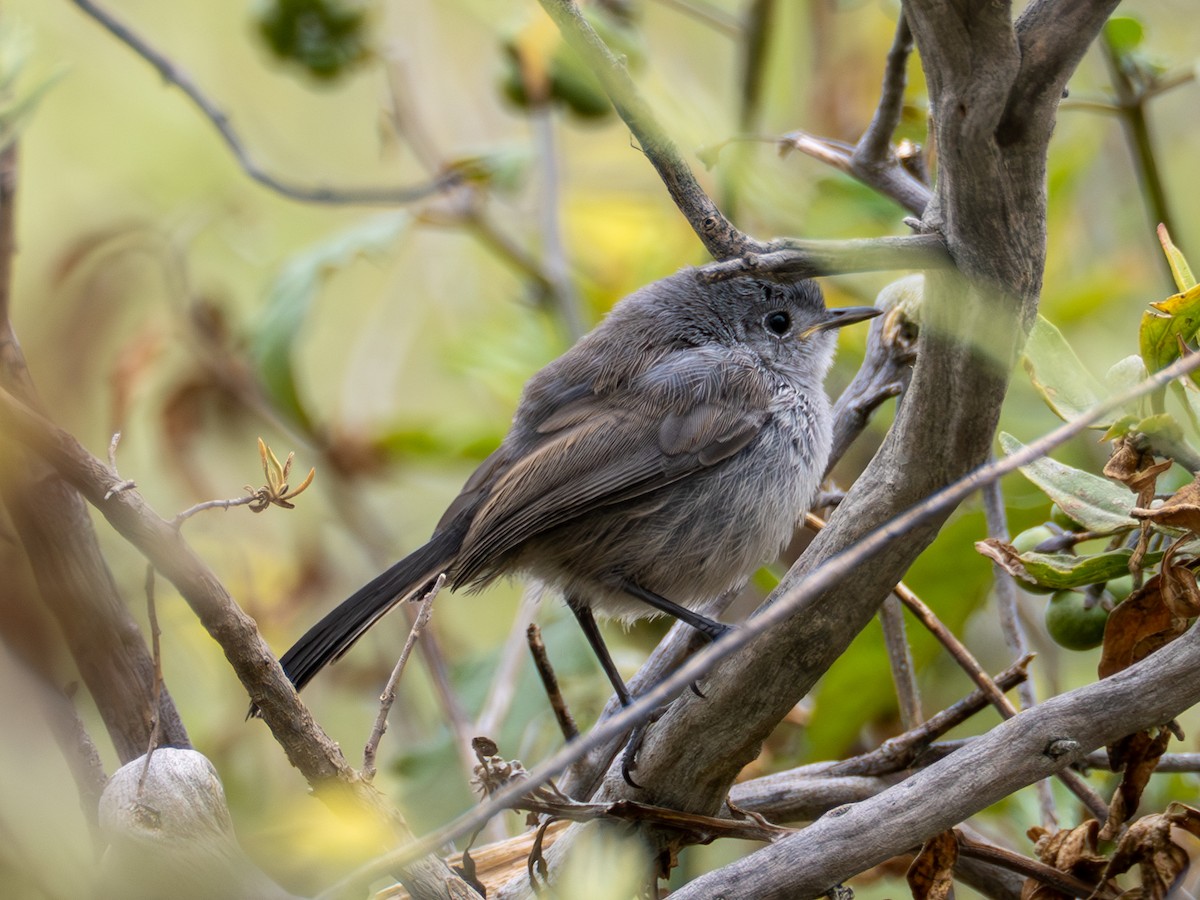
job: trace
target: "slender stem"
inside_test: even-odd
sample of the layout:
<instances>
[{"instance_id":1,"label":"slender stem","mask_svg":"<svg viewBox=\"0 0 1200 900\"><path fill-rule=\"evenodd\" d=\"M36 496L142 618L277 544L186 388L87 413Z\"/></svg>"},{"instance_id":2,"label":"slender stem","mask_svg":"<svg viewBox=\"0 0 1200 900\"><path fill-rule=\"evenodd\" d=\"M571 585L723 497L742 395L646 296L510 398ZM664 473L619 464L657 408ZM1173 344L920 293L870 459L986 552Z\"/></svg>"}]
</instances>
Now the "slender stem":
<instances>
[{"instance_id":1,"label":"slender stem","mask_svg":"<svg viewBox=\"0 0 1200 900\"><path fill-rule=\"evenodd\" d=\"M578 738L580 733L577 725L561 692L556 674L550 661L538 626L531 623L526 630L527 641L532 657L564 739L569 742Z\"/></svg>"},{"instance_id":2,"label":"slender stem","mask_svg":"<svg viewBox=\"0 0 1200 900\"><path fill-rule=\"evenodd\" d=\"M1028 640L1019 618L1019 593L1014 577L998 564L993 564L994 591L1002 634L1010 651L1016 656L1025 657L1029 652ZM982 492L985 517L989 537L1007 541L1009 537L1002 491L998 481L985 486ZM1056 827L1058 820L1056 805L1049 780L1043 779L1036 786L1042 823L1048 829ZM1018 695L1022 708L1030 708L1037 703L1036 690L1031 681L1025 680L1018 688Z\"/></svg>"},{"instance_id":3,"label":"slender stem","mask_svg":"<svg viewBox=\"0 0 1200 900\"><path fill-rule=\"evenodd\" d=\"M914 672L913 662L906 634L902 608L894 592L885 599L879 610L879 617L883 631L898 702L901 724L906 732L920 724L922 719L920 695Z\"/></svg>"},{"instance_id":4,"label":"slender stem","mask_svg":"<svg viewBox=\"0 0 1200 900\"><path fill-rule=\"evenodd\" d=\"M586 329L582 316L579 296L570 277L570 266L562 230L560 211L561 194L559 168L555 137L555 122L552 109L548 104L542 104L532 111L531 119L536 149L540 163L541 187L539 202L540 229L543 243L543 269L552 286L550 294L557 303L557 311L572 342L582 336Z\"/></svg>"},{"instance_id":5,"label":"slender stem","mask_svg":"<svg viewBox=\"0 0 1200 900\"><path fill-rule=\"evenodd\" d=\"M1160 174L1146 115L1147 92L1132 79L1123 66L1118 52L1109 40L1102 36L1099 42L1115 90L1123 128L1136 164L1139 180L1143 189L1141 193L1152 225L1165 225L1169 231L1174 231L1173 218L1169 209L1167 194ZM1162 260L1169 278L1170 270L1164 256L1154 254Z\"/></svg>"},{"instance_id":6,"label":"slender stem","mask_svg":"<svg viewBox=\"0 0 1200 900\"><path fill-rule=\"evenodd\" d=\"M396 698L396 689L412 650L431 618L433 601L445 583L445 577L443 573L421 600L417 614L396 664L393 669L380 698L380 706L374 725L364 748L362 775L365 780L372 781L376 773L375 762L379 744L387 728L387 717Z\"/></svg>"},{"instance_id":7,"label":"slender stem","mask_svg":"<svg viewBox=\"0 0 1200 900\"><path fill-rule=\"evenodd\" d=\"M883 81L877 108L870 123L855 147L851 159L855 167L871 167L896 163L890 151L891 139L899 123L903 107L907 64L913 48L913 37L906 17L901 6L893 42L886 59Z\"/></svg>"}]
</instances>

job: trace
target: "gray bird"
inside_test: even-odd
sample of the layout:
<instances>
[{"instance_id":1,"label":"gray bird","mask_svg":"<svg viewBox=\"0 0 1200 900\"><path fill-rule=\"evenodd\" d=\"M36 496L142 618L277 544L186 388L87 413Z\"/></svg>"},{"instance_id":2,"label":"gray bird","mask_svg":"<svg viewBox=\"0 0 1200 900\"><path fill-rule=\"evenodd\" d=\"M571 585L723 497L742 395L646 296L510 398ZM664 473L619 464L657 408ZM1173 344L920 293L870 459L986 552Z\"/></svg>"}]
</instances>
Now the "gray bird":
<instances>
[{"instance_id":1,"label":"gray bird","mask_svg":"<svg viewBox=\"0 0 1200 900\"><path fill-rule=\"evenodd\" d=\"M600 636L593 612L626 621L669 613L714 640L728 629L702 613L713 600L745 583L755 569L778 554L816 494L830 450L830 406L822 385L833 358L837 328L878 315L876 308L825 309L819 286L811 280L780 284L745 278L711 283L692 268L642 288L616 305L601 324L529 380L505 440L474 472L442 517L428 542L368 583L317 623L281 658L281 665L298 690L397 603L423 594L443 572L450 587L479 589L502 575L527 574L562 592L624 705L632 700Z\"/></svg>"}]
</instances>

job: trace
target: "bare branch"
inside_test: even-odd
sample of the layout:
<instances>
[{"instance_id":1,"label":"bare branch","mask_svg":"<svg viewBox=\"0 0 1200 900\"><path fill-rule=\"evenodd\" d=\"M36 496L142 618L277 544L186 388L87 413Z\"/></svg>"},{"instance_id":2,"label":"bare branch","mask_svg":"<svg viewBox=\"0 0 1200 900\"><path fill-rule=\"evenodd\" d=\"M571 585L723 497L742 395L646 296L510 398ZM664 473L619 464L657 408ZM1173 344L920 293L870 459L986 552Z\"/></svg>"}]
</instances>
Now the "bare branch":
<instances>
[{"instance_id":1,"label":"bare branch","mask_svg":"<svg viewBox=\"0 0 1200 900\"><path fill-rule=\"evenodd\" d=\"M579 729L560 690L557 677L548 657L539 626L532 623L527 628L527 641L535 666L543 685L557 722L565 740L571 741L579 738Z\"/></svg>"},{"instance_id":2,"label":"bare branch","mask_svg":"<svg viewBox=\"0 0 1200 900\"><path fill-rule=\"evenodd\" d=\"M941 269L953 267L953 263L946 252L944 243L934 234L915 235L834 241L783 239L774 241L762 252L753 252L700 267L704 277L714 281L746 275L781 280L857 272L918 269Z\"/></svg>"},{"instance_id":3,"label":"bare branch","mask_svg":"<svg viewBox=\"0 0 1200 900\"><path fill-rule=\"evenodd\" d=\"M950 756L876 796L825 815L800 833L783 839L720 870L698 878L675 892L679 900L717 896L736 883L738 894L765 899L818 897L834 885L960 822L1003 797L1082 758L1085 753L1129 733L1167 720L1200 701L1200 681L1190 676L1200 664L1200 632L1194 627L1191 632L1121 673L1048 700L1019 717L1007 721ZM938 797L935 804L913 802L916 797ZM1053 750L1069 745L1075 748L1058 757ZM871 834L871 841L860 840L865 832Z\"/></svg>"},{"instance_id":4,"label":"bare branch","mask_svg":"<svg viewBox=\"0 0 1200 900\"><path fill-rule=\"evenodd\" d=\"M11 435L5 431L0 450L5 456L5 477L0 479L0 497L9 511L38 584L42 600L58 624L83 679L100 712L117 754L123 763L141 756L151 738L152 721L157 721L164 739L178 746L188 746L188 734L168 692L155 693L154 665L138 626L125 603L101 551L85 502L46 463L17 447L8 446ZM0 152L0 390L36 409L40 402L10 318L12 263L15 244L15 208L18 146L14 141ZM114 480L108 486L110 491L121 490L125 484Z\"/></svg>"},{"instance_id":5,"label":"bare branch","mask_svg":"<svg viewBox=\"0 0 1200 900\"><path fill-rule=\"evenodd\" d=\"M364 779L372 782L376 773L375 762L379 743L387 729L387 718L396 697L396 688L413 648L429 621L432 611L432 604L445 583L446 578L443 572L422 599L414 622L397 661L380 697L380 708L370 735L365 745L362 772Z\"/></svg>"},{"instance_id":6,"label":"bare branch","mask_svg":"<svg viewBox=\"0 0 1200 900\"><path fill-rule=\"evenodd\" d=\"M908 730L920 723L922 719L920 696L905 628L902 608L895 594L891 594L882 604L878 613L883 632L897 697L902 727Z\"/></svg>"},{"instance_id":7,"label":"bare branch","mask_svg":"<svg viewBox=\"0 0 1200 900\"><path fill-rule=\"evenodd\" d=\"M996 601L1001 629L1010 652L1023 657L1029 653L1028 641L1019 617L1019 593L1014 577L997 564L993 564L994 594ZM986 486L982 493L988 536L1008 542L1009 537L1003 498L999 482ZM1051 828L1056 826L1058 821L1055 801L1049 781L1038 782L1037 789L1043 827ZM1030 708L1037 703L1036 687L1027 679L1018 686L1018 695L1022 708Z\"/></svg>"}]
</instances>

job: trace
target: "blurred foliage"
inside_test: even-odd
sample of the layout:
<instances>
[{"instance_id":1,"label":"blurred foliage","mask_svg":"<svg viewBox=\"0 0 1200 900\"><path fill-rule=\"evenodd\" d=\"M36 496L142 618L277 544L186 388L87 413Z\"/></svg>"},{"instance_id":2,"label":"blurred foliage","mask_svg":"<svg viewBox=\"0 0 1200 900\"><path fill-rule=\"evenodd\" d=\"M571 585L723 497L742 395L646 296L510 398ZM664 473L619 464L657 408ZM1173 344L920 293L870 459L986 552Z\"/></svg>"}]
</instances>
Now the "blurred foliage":
<instances>
[{"instance_id":1,"label":"blurred foliage","mask_svg":"<svg viewBox=\"0 0 1200 900\"><path fill-rule=\"evenodd\" d=\"M363 10L338 0L275 0L258 13L258 28L263 41L278 59L295 65L316 79L331 81L344 76L350 69L367 61L369 57L366 16Z\"/></svg>"},{"instance_id":2,"label":"blurred foliage","mask_svg":"<svg viewBox=\"0 0 1200 900\"><path fill-rule=\"evenodd\" d=\"M290 512L211 511L188 521L187 536L279 650L390 559L421 542L472 467L503 435L525 378L566 348L562 315L520 257L546 262L545 204L556 204L581 318L592 322L631 289L705 257L653 172L531 0L276 0L270 3L113 1L114 11L176 62L219 106L257 160L274 173L329 188L420 184L442 170L463 172L465 187L394 210L297 203L250 182L194 105L71 4L11 0L0 37L0 139L20 129L19 236L13 319L44 401L57 419L102 457L112 429L123 429L118 465L165 517L200 500L237 496L260 477L255 437L296 454L298 472L316 466L318 478ZM1195 288L1172 284L1118 119L1089 105L1111 96L1110 73L1096 52L1084 59L1059 118L1049 161L1048 255L1040 322L1029 350L1033 379L1015 378L1001 426L1024 443L1196 341ZM219 651L177 596L159 587L165 677L195 743L220 770L242 839L285 885L325 884L348 866L359 832L309 797L264 728L244 721L245 697ZM893 3L779 3L753 128L771 137L795 128L852 141L870 119L895 20ZM721 143L742 129L739 40L668 3L603 4L609 30L656 113L685 152ZM736 193L738 224L757 236L856 237L907 232L895 205L798 153L781 158L768 141L722 154L702 182ZM9 835L37 808L30 839L0 861L0 880L22 895L73 894L92 849L65 771L7 677L3 758L37 763L0 787L0 822ZM772 770L868 748L899 728L880 630L873 625L825 677L810 702L772 736L758 768ZM423 829L446 820L473 801L433 678L410 665L381 750L379 783ZM1009 664L990 603L991 565L970 548L986 536L981 512L969 505L953 518L905 580L993 671ZM441 596L433 618L451 688L469 721L484 712L520 597L517 586L496 585L481 596ZM1133 493L1099 476L1108 452L1091 434L1062 449L1052 470L1005 482L1011 532L1051 523L1050 499L1085 529L1127 520ZM380 625L305 695L319 720L354 758L370 727L377 697L406 629L398 613ZM1200 253L1195 82L1185 80L1149 105L1157 160L1175 207L1174 239L1195 260ZM1145 86L1193 66L1200 25L1185 1L1128 3L1107 37ZM594 719L609 692L574 625L552 598L537 613L568 699L584 726ZM505 755L535 762L560 740L528 663L521 662L512 706L495 735ZM1040 622L1048 596L1021 599L1039 657L1033 668L1041 695L1094 679L1100 651L1060 651ZM1195 391L1170 391L1112 424L1115 438L1148 433L1182 441L1194 433ZM927 714L958 699L971 686L928 635L908 622ZM105 553L132 608L142 610L143 560L101 524ZM825 280L830 305L869 301L894 275L880 272ZM607 631L625 674L636 670L662 623ZM989 811L988 822L1018 838L1038 814L1029 791ZM925 141L925 88L914 62L900 137ZM837 470L844 484L867 463L891 416L885 409ZM1015 552L1031 585L1051 586L1063 550ZM1156 778L1143 802L1196 797L1195 775ZM1077 548L1109 577L1133 550L1101 540ZM845 333L830 391L850 380L864 335ZM578 877L633 868L604 846ZM1161 574L1165 547L1142 556L1147 582ZM895 881L861 885L866 897L894 895ZM79 702L90 733L104 732L84 697ZM719 863L729 844L693 856ZM745 4L719 0L716 9L736 16ZM514 815L490 832L521 827ZM1161 481L1178 492L1178 472Z\"/></svg>"}]
</instances>

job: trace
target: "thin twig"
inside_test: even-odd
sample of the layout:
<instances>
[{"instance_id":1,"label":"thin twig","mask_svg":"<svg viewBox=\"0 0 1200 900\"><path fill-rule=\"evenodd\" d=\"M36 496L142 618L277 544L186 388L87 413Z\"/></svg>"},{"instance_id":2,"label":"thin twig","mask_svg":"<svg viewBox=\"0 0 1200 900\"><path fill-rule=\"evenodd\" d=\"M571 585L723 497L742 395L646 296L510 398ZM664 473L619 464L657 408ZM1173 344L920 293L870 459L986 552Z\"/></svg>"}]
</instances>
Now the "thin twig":
<instances>
[{"instance_id":1,"label":"thin twig","mask_svg":"<svg viewBox=\"0 0 1200 900\"><path fill-rule=\"evenodd\" d=\"M556 674L550 661L542 638L540 628L534 623L530 623L526 632L528 645L537 671L542 682L552 709L565 740L569 742L579 738L579 729L561 692Z\"/></svg>"},{"instance_id":2,"label":"thin twig","mask_svg":"<svg viewBox=\"0 0 1200 900\"><path fill-rule=\"evenodd\" d=\"M937 738L966 721L991 704L983 691L978 689L932 716L924 722L902 734L889 739L873 751L834 764L824 772L830 776L871 776L887 774L910 766ZM997 675L993 681L1000 690L1006 691L1027 681L1027 667L1033 656L1028 655Z\"/></svg>"},{"instance_id":3,"label":"thin twig","mask_svg":"<svg viewBox=\"0 0 1200 900\"><path fill-rule=\"evenodd\" d=\"M701 270L706 279L713 282L735 277L748 276L785 280L794 278L874 271L932 269L948 269L954 266L941 237L935 234L909 235L835 241L788 239L773 240L762 252L748 252L740 256L704 265Z\"/></svg>"},{"instance_id":4,"label":"thin twig","mask_svg":"<svg viewBox=\"0 0 1200 900\"><path fill-rule=\"evenodd\" d=\"M674 9L687 16L705 24L717 31L731 37L738 37L742 29L742 24L739 18L703 0L656 0L663 6Z\"/></svg>"},{"instance_id":5,"label":"thin twig","mask_svg":"<svg viewBox=\"0 0 1200 900\"><path fill-rule=\"evenodd\" d=\"M154 674L150 712L151 726L150 735L138 784L138 792L140 796L148 775L151 759L158 745L161 733L159 709L163 679L160 642L161 632L158 624L155 599L155 570L153 564L147 564L144 585L151 639ZM115 451L116 439L110 445L110 453Z\"/></svg>"},{"instance_id":6,"label":"thin twig","mask_svg":"<svg viewBox=\"0 0 1200 900\"><path fill-rule=\"evenodd\" d=\"M1123 66L1117 50L1107 38L1102 36L1098 42L1108 68L1117 99L1123 130L1137 166L1138 179L1142 187L1141 193L1151 225L1165 225L1170 232L1175 231L1167 193L1161 177L1146 114L1147 95L1142 86L1130 76ZM1165 256L1154 254L1163 262L1170 281L1170 268Z\"/></svg>"},{"instance_id":7,"label":"thin twig","mask_svg":"<svg viewBox=\"0 0 1200 900\"><path fill-rule=\"evenodd\" d=\"M229 499L215 499L198 503L177 514L172 521L172 524L178 527L189 518L203 511L210 509L228 509L249 504L255 502L257 498L252 494L246 496Z\"/></svg>"},{"instance_id":8,"label":"thin twig","mask_svg":"<svg viewBox=\"0 0 1200 900\"><path fill-rule=\"evenodd\" d=\"M336 205L377 205L394 206L413 202L453 187L461 182L461 173L452 170L444 172L426 183L404 187L337 188L307 185L291 182L269 173L253 157L232 125L227 113L201 91L197 84L172 61L94 0L71 0L83 11L157 70L165 81L178 87L215 128L245 173L256 182L282 195L303 202Z\"/></svg>"},{"instance_id":9,"label":"thin twig","mask_svg":"<svg viewBox=\"0 0 1200 900\"><path fill-rule=\"evenodd\" d=\"M543 103L532 111L531 122L541 177L541 191L539 197L539 217L542 240L544 271L552 286L551 297L556 301L557 310L571 340L576 340L587 330L582 316L580 299L570 276L570 267L563 235L560 211L561 195L558 155L555 143L555 121L549 105Z\"/></svg>"},{"instance_id":10,"label":"thin twig","mask_svg":"<svg viewBox=\"0 0 1200 900\"><path fill-rule=\"evenodd\" d=\"M922 720L920 695L915 676L912 657L906 634L902 608L894 593L888 596L880 606L879 614L898 702L898 707L902 726L906 732L917 726Z\"/></svg>"},{"instance_id":11,"label":"thin twig","mask_svg":"<svg viewBox=\"0 0 1200 900\"><path fill-rule=\"evenodd\" d=\"M1081 898L1106 898L1112 895L1106 890L1098 890L1098 886L1082 880L1073 875L1018 853L968 838L955 828L960 854L1017 872L1051 887L1070 896Z\"/></svg>"},{"instance_id":12,"label":"thin twig","mask_svg":"<svg viewBox=\"0 0 1200 900\"><path fill-rule=\"evenodd\" d=\"M1001 629L1010 652L1022 657L1029 653L1029 644L1019 617L1019 593L1014 577L998 564L993 563L994 590ZM983 489L982 494L985 517L989 537L1007 541L1009 537L1002 492L999 482L993 482ZM1058 820L1057 809L1049 779L1043 779L1036 787L1042 824L1047 829L1056 828ZM1018 688L1018 696L1022 708L1030 708L1037 704L1036 689L1032 682L1026 679Z\"/></svg>"},{"instance_id":13,"label":"thin twig","mask_svg":"<svg viewBox=\"0 0 1200 900\"><path fill-rule=\"evenodd\" d=\"M396 688L413 648L429 621L432 611L432 603L445 583L447 577L442 573L432 587L424 596L420 602L416 618L410 630L404 646L380 697L380 707L373 727L364 749L362 776L368 782L372 781L376 773L375 762L380 741L387 728L387 717L396 698Z\"/></svg>"},{"instance_id":14,"label":"thin twig","mask_svg":"<svg viewBox=\"0 0 1200 900\"><path fill-rule=\"evenodd\" d=\"M1154 390L1200 367L1200 354L1193 354L1168 366L1133 387L1101 403L1007 457L981 466L861 538L854 546L827 559L807 574L801 583L750 618L744 626L705 647L615 715L598 723L585 737L565 745L531 772L523 784L503 787L485 803L413 843L384 856L348 875L335 889L348 889L475 830L479 825L510 806L522 794L545 783L570 764L651 716L663 703L681 693L692 682L705 676L721 661L737 653L783 621L796 615L813 598L834 586L852 570L921 523L953 507L985 485L1025 466L1081 433L1103 417ZM13 405L0 391L0 417L8 421Z\"/></svg>"},{"instance_id":15,"label":"thin twig","mask_svg":"<svg viewBox=\"0 0 1200 900\"><path fill-rule=\"evenodd\" d=\"M913 37L901 5L892 45L887 56L879 100L871 121L863 133L854 149L851 159L852 166L856 169L876 168L880 166L895 165L895 160L891 150L891 139L900 121L906 84L907 63L913 47ZM911 210L916 214L920 215L920 210Z\"/></svg>"},{"instance_id":16,"label":"thin twig","mask_svg":"<svg viewBox=\"0 0 1200 900\"><path fill-rule=\"evenodd\" d=\"M1017 710L1005 696L971 652L940 620L932 610L910 589L902 583L897 585L894 592L899 599L930 633L934 635L999 712L1007 718L1015 715Z\"/></svg>"},{"instance_id":17,"label":"thin twig","mask_svg":"<svg viewBox=\"0 0 1200 900\"><path fill-rule=\"evenodd\" d=\"M122 436L121 431L116 431L112 436L108 450L108 456L109 464L114 474L118 474L116 459L116 454L118 446ZM114 493L121 490L125 490L136 487L136 482L132 480L124 480L112 488L105 499L108 499Z\"/></svg>"},{"instance_id":18,"label":"thin twig","mask_svg":"<svg viewBox=\"0 0 1200 900\"><path fill-rule=\"evenodd\" d=\"M998 688L970 651L937 618L935 614L914 594L901 583L896 588L896 594L925 627L933 633L964 670L984 693L1003 718L1008 719L1016 715L1018 710ZM1062 771L1055 776L1077 796L1098 819L1105 821L1107 817L1107 805L1097 792L1074 772Z\"/></svg>"}]
</instances>

